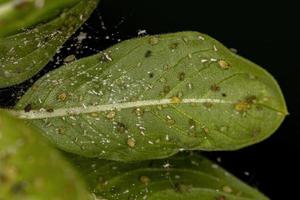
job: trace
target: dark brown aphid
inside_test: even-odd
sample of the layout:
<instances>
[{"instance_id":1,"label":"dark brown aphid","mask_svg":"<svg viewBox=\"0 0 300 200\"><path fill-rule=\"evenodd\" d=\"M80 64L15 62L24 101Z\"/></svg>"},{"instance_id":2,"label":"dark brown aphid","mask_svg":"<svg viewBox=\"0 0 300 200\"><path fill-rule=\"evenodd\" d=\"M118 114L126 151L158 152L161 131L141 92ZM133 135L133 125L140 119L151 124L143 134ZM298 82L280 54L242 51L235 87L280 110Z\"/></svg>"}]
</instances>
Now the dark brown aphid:
<instances>
[{"instance_id":1,"label":"dark brown aphid","mask_svg":"<svg viewBox=\"0 0 300 200\"><path fill-rule=\"evenodd\" d=\"M178 47L179 43L173 43L169 45L169 48L172 50L174 50Z\"/></svg>"},{"instance_id":2,"label":"dark brown aphid","mask_svg":"<svg viewBox=\"0 0 300 200\"><path fill-rule=\"evenodd\" d=\"M164 94L168 94L171 90L170 86L164 86L163 91Z\"/></svg>"},{"instance_id":3,"label":"dark brown aphid","mask_svg":"<svg viewBox=\"0 0 300 200\"><path fill-rule=\"evenodd\" d=\"M146 50L145 57L146 58L148 58L152 56L152 51L148 50L147 52Z\"/></svg>"},{"instance_id":4,"label":"dark brown aphid","mask_svg":"<svg viewBox=\"0 0 300 200\"><path fill-rule=\"evenodd\" d=\"M184 81L185 79L185 73L184 72L180 72L178 75L179 82L180 81Z\"/></svg>"},{"instance_id":5,"label":"dark brown aphid","mask_svg":"<svg viewBox=\"0 0 300 200\"><path fill-rule=\"evenodd\" d=\"M246 102L250 104L254 104L256 102L257 98L256 96L252 95L250 96L248 96L245 98Z\"/></svg>"},{"instance_id":6,"label":"dark brown aphid","mask_svg":"<svg viewBox=\"0 0 300 200\"><path fill-rule=\"evenodd\" d=\"M220 87L218 85L214 84L213 85L212 84L210 88L211 90L212 91L216 92L220 91Z\"/></svg>"},{"instance_id":7,"label":"dark brown aphid","mask_svg":"<svg viewBox=\"0 0 300 200\"><path fill-rule=\"evenodd\" d=\"M32 105L31 104L27 104L24 108L24 112L30 112L32 109Z\"/></svg>"},{"instance_id":8,"label":"dark brown aphid","mask_svg":"<svg viewBox=\"0 0 300 200\"><path fill-rule=\"evenodd\" d=\"M127 130L127 129L126 125L120 122L117 122L117 131L121 133L125 133Z\"/></svg>"},{"instance_id":9,"label":"dark brown aphid","mask_svg":"<svg viewBox=\"0 0 300 200\"><path fill-rule=\"evenodd\" d=\"M154 77L154 73L150 72L151 73L148 73L149 78L153 78Z\"/></svg>"},{"instance_id":10,"label":"dark brown aphid","mask_svg":"<svg viewBox=\"0 0 300 200\"><path fill-rule=\"evenodd\" d=\"M50 113L54 112L54 109L53 108L49 108L45 110Z\"/></svg>"}]
</instances>

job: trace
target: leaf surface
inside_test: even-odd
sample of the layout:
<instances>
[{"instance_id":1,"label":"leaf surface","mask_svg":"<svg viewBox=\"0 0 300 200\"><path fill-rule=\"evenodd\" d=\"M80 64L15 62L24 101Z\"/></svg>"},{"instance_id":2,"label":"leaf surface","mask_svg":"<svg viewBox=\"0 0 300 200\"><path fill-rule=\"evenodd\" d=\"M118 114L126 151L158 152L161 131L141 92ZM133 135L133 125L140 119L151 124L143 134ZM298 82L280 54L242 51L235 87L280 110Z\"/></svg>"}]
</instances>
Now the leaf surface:
<instances>
[{"instance_id":1,"label":"leaf surface","mask_svg":"<svg viewBox=\"0 0 300 200\"><path fill-rule=\"evenodd\" d=\"M264 200L269 199L257 190L247 185L217 165L200 155L194 154L181 153L167 159L147 161L132 163L124 163L79 157L69 156L74 164L83 175L89 184L90 191L108 200L112 199L117 200L138 199L153 200L207 200Z\"/></svg>"},{"instance_id":2,"label":"leaf surface","mask_svg":"<svg viewBox=\"0 0 300 200\"><path fill-rule=\"evenodd\" d=\"M46 199L67 200L78 200L89 199L90 194L86 189L85 185L73 168L61 155L57 150L52 148L49 144L45 142L43 137L34 129L26 125L23 121L15 119L4 112L0 110L0 199L21 200L37 199L42 200Z\"/></svg>"},{"instance_id":3,"label":"leaf surface","mask_svg":"<svg viewBox=\"0 0 300 200\"><path fill-rule=\"evenodd\" d=\"M90 0L86 1L77 1L77 3L72 3L72 7L67 7L64 11L60 11L59 15L44 23L40 23L35 26L16 34L11 35L1 38L0 36L0 88L8 87L9 86L20 83L30 78L40 71L52 58L59 49L72 34L85 22L97 5L98 0ZM52 1L49 10L57 4L52 5ZM7 30L4 26L1 30ZM70 4L71 1L66 1ZM59 6L65 5L63 4Z\"/></svg>"},{"instance_id":4,"label":"leaf surface","mask_svg":"<svg viewBox=\"0 0 300 200\"><path fill-rule=\"evenodd\" d=\"M266 71L253 63L231 52L218 42L208 36L195 32L182 32L178 33L152 36L128 40L116 45L97 55L83 59L61 67L42 78L24 95L16 107L18 116L27 119L33 124L41 129L46 137L63 150L90 157L98 157L106 159L129 161L168 157L183 149L190 150L235 150L256 143L270 136L279 126L287 113L284 99L276 82ZM21 111L28 105L32 105L32 110L28 112Z\"/></svg>"},{"instance_id":5,"label":"leaf surface","mask_svg":"<svg viewBox=\"0 0 300 200\"><path fill-rule=\"evenodd\" d=\"M0 38L14 34L20 32L25 29L32 27L40 23L46 22L58 16L63 10L71 7L75 4L79 2L79 0L63 0L65 1L57 0L45 0L41 1L29 0L18 1L10 0L2 0L0 3Z\"/></svg>"}]
</instances>

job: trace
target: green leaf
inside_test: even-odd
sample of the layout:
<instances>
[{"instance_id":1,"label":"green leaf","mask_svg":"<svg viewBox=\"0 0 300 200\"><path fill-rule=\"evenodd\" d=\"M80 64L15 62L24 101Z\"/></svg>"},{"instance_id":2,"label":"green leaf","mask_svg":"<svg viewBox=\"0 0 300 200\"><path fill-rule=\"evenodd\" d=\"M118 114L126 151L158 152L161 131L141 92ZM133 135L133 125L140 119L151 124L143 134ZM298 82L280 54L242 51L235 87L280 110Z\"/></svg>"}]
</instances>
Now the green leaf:
<instances>
[{"instance_id":1,"label":"green leaf","mask_svg":"<svg viewBox=\"0 0 300 200\"><path fill-rule=\"evenodd\" d=\"M90 159L77 156L69 156L74 164L83 175L89 184L90 191L107 199L120 200L136 199L155 200L197 200L261 200L269 199L255 189L247 185L217 165L199 155L182 153L164 160L153 160L127 164L113 161L108 161L96 159Z\"/></svg>"},{"instance_id":2,"label":"green leaf","mask_svg":"<svg viewBox=\"0 0 300 200\"><path fill-rule=\"evenodd\" d=\"M7 87L16 84L18 84L30 78L41 70L50 60L65 42L86 20L97 5L98 0L88 0L88 2L84 1L77 1L77 3L72 3L72 6L66 9L62 12L60 11L58 16L54 18L50 18L46 23L40 23L36 26L22 32L2 38L0 36L0 88ZM51 2L49 6L45 12L52 11L53 9L57 9L57 3ZM60 7L65 4L70 4L71 1L67 1L63 4L59 3ZM7 30L4 26L1 30ZM34 17L35 12L33 12Z\"/></svg>"},{"instance_id":3,"label":"green leaf","mask_svg":"<svg viewBox=\"0 0 300 200\"><path fill-rule=\"evenodd\" d=\"M40 199L38 200L47 199L65 200L69 199L72 200L76 199L80 200L84 199L88 199L89 194L86 189L85 185L71 166L61 155L58 151L49 146L35 129L31 128L19 120L15 119L4 112L0 110L0 199Z\"/></svg>"},{"instance_id":4,"label":"green leaf","mask_svg":"<svg viewBox=\"0 0 300 200\"><path fill-rule=\"evenodd\" d=\"M287 113L284 99L276 82L266 71L249 61L231 52L218 42L208 36L195 32L181 32L177 33L133 39L122 42L97 55L63 66L37 81L34 85L21 99L16 108L15 114L22 118L28 119L31 123L43 130L44 135L60 148L66 151L90 157L99 157L104 159L125 161L150 159L167 157L181 150L235 150L259 142L271 135L279 126ZM22 111L27 105L31 105L32 110L27 112Z\"/></svg>"},{"instance_id":5,"label":"green leaf","mask_svg":"<svg viewBox=\"0 0 300 200\"><path fill-rule=\"evenodd\" d=\"M63 0L65 1L57 0L45 0L41 1L29 0L17 1L12 0L8 1L0 1L0 37L8 36L12 34L17 33L25 29L36 25L39 23L47 21L53 18L58 16L62 11L62 10L70 7L79 2L79 0Z\"/></svg>"}]
</instances>

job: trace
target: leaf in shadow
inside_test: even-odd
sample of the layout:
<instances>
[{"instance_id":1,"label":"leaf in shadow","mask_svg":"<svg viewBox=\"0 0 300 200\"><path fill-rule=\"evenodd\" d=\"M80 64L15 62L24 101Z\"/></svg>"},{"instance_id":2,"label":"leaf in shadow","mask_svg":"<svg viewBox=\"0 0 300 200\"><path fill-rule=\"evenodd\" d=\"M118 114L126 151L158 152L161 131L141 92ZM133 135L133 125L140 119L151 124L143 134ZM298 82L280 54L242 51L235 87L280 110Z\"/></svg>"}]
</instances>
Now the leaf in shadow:
<instances>
[{"instance_id":1,"label":"leaf in shadow","mask_svg":"<svg viewBox=\"0 0 300 200\"><path fill-rule=\"evenodd\" d=\"M86 189L85 185L73 168L63 157L59 152L48 145L36 130L30 127L22 121L14 118L7 114L6 112L0 111L0 199L41 199L74 200L89 199L90 194Z\"/></svg>"},{"instance_id":2,"label":"leaf in shadow","mask_svg":"<svg viewBox=\"0 0 300 200\"><path fill-rule=\"evenodd\" d=\"M0 37L6 37L10 35L18 33L25 29L35 26L40 23L46 22L58 16L63 10L71 7L75 4L79 2L79 0L63 0L65 1L55 0L34 1L32 0L22 1L6 0L2 0L0 3Z\"/></svg>"},{"instance_id":3,"label":"leaf in shadow","mask_svg":"<svg viewBox=\"0 0 300 200\"><path fill-rule=\"evenodd\" d=\"M97 195L101 196L108 200L112 199L125 200L129 199L162 200L183 200L188 199L192 200L196 199L207 200L264 200L269 199L257 190L247 185L217 165L198 154L181 153L167 159L147 161L131 163L125 163L96 159L84 158L79 156L67 155L85 178L89 186L90 191Z\"/></svg>"}]
</instances>

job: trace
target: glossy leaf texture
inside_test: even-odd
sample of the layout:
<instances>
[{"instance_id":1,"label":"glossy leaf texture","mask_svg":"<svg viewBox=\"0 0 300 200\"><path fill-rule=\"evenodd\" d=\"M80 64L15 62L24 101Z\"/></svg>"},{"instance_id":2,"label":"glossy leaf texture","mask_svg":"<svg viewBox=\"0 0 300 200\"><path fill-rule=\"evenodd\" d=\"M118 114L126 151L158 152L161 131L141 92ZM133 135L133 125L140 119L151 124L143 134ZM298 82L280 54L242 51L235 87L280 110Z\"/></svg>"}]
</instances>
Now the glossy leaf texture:
<instances>
[{"instance_id":1,"label":"glossy leaf texture","mask_svg":"<svg viewBox=\"0 0 300 200\"><path fill-rule=\"evenodd\" d=\"M270 136L279 126L287 113L284 99L276 82L266 71L253 63L231 52L218 42L206 35L195 32L179 32L179 33L151 36L125 41L112 47L97 55L83 59L61 67L37 81L34 85L21 99L16 107L15 115L28 120L43 131L44 135L60 148L66 151L90 157L99 157L104 159L125 161L140 160L168 157L181 150L235 150L256 143ZM32 110L21 111L29 105Z\"/></svg>"},{"instance_id":2,"label":"glossy leaf texture","mask_svg":"<svg viewBox=\"0 0 300 200\"><path fill-rule=\"evenodd\" d=\"M95 8L99 0L89 0L87 1L77 1L77 3L73 3L71 7L67 8L57 16L44 23L40 23L33 27L16 34L10 35L6 37L0 38L0 88L8 87L9 86L20 83L30 78L40 71L52 58L69 37L85 22ZM52 1L51 5L55 8L54 3ZM63 0L58 2L64 2ZM5 28L1 28L2 31Z\"/></svg>"},{"instance_id":3,"label":"glossy leaf texture","mask_svg":"<svg viewBox=\"0 0 300 200\"><path fill-rule=\"evenodd\" d=\"M57 150L52 148L44 139L36 130L30 127L20 120L15 119L4 112L0 110L0 199L19 200L35 199L44 200L42 199L71 200L77 199L79 200L91 198L90 193L86 190L86 186L74 169Z\"/></svg>"},{"instance_id":4,"label":"glossy leaf texture","mask_svg":"<svg viewBox=\"0 0 300 200\"><path fill-rule=\"evenodd\" d=\"M83 175L89 184L90 192L93 192L96 196L100 196L108 200L153 200L221 200L264 200L269 199L256 189L252 188L236 178L217 165L200 155L194 154L181 153L167 159L159 160L146 161L126 164L121 162L109 161L79 157L69 156L74 164Z\"/></svg>"}]
</instances>

